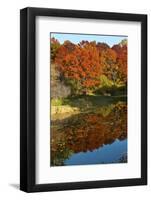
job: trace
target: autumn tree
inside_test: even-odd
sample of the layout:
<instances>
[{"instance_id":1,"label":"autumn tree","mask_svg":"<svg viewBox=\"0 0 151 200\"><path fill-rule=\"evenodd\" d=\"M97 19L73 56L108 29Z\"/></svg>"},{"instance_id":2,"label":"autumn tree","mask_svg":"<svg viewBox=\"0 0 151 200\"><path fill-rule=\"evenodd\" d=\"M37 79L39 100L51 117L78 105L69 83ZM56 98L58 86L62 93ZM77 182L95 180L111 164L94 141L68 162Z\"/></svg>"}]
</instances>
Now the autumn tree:
<instances>
[{"instance_id":1,"label":"autumn tree","mask_svg":"<svg viewBox=\"0 0 151 200\"><path fill-rule=\"evenodd\" d=\"M60 47L56 56L55 62L58 67L59 70L65 79L68 80L76 92L81 92L81 93L85 91L87 94L87 91L92 89L99 84L99 78L101 74L101 71L99 59L99 54L97 50L96 46L90 43L86 43L83 45L80 44L75 46L75 48L71 51L70 52L64 44Z\"/></svg>"},{"instance_id":2,"label":"autumn tree","mask_svg":"<svg viewBox=\"0 0 151 200\"><path fill-rule=\"evenodd\" d=\"M119 78L119 73L118 66L116 60L117 62L117 55L115 51L109 48L105 50L101 53L101 60L100 60L102 68L103 68L103 73L109 80L113 81L114 85L117 81L118 83L118 81L120 77Z\"/></svg>"},{"instance_id":3,"label":"autumn tree","mask_svg":"<svg viewBox=\"0 0 151 200\"><path fill-rule=\"evenodd\" d=\"M96 45L96 47L99 52L100 60L101 58L101 56L102 52L110 48L109 45L108 45L105 43L98 42Z\"/></svg>"},{"instance_id":4,"label":"autumn tree","mask_svg":"<svg viewBox=\"0 0 151 200\"><path fill-rule=\"evenodd\" d=\"M52 37L50 42L52 43L50 43L51 45L50 44L51 50L51 62L53 63L54 62L57 51L60 46L60 44L58 40L53 37L53 39Z\"/></svg>"},{"instance_id":5,"label":"autumn tree","mask_svg":"<svg viewBox=\"0 0 151 200\"><path fill-rule=\"evenodd\" d=\"M63 45L66 49L68 53L70 53L74 51L76 45L69 41L69 40L65 40L67 41L64 41Z\"/></svg>"},{"instance_id":6,"label":"autumn tree","mask_svg":"<svg viewBox=\"0 0 151 200\"><path fill-rule=\"evenodd\" d=\"M63 81L71 87L72 94L88 93L90 90L93 91L102 87L102 76L103 78L103 85L107 83L106 87L110 87L119 85L123 85L127 83L127 40L122 40L119 44L115 45L111 48L108 44L94 41L90 42L86 40L83 40L77 44L75 44L67 40L62 44L59 43L59 41L52 37L51 42L51 59L55 66L55 69L59 75L60 81Z\"/></svg>"},{"instance_id":7,"label":"autumn tree","mask_svg":"<svg viewBox=\"0 0 151 200\"><path fill-rule=\"evenodd\" d=\"M115 45L111 48L116 52L117 56L117 61L119 70L121 74L121 82L122 80L125 84L127 81L127 40L123 40L122 42L117 45Z\"/></svg>"}]
</instances>

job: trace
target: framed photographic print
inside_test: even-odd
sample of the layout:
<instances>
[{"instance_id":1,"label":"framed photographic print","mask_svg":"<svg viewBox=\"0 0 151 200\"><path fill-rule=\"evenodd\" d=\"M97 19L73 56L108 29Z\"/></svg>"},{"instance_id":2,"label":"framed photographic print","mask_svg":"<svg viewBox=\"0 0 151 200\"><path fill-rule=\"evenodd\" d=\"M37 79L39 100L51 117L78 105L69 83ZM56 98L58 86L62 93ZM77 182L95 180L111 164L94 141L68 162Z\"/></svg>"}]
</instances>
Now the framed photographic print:
<instances>
[{"instance_id":1,"label":"framed photographic print","mask_svg":"<svg viewBox=\"0 0 151 200\"><path fill-rule=\"evenodd\" d=\"M142 14L133 14L70 10L39 8L26 8L21 10L20 15L20 128L20 189L27 192L32 192L62 190L96 188L139 185L147 185L147 16Z\"/></svg>"}]
</instances>

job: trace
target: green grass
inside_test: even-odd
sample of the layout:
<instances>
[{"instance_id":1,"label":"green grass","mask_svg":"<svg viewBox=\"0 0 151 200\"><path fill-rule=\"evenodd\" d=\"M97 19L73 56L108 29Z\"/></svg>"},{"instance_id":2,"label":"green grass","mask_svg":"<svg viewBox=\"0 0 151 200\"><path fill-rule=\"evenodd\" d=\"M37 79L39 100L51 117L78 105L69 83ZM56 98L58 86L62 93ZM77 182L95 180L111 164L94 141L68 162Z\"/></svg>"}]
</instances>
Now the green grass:
<instances>
[{"instance_id":1,"label":"green grass","mask_svg":"<svg viewBox=\"0 0 151 200\"><path fill-rule=\"evenodd\" d=\"M59 106L63 105L63 99L61 98L57 98L59 99L51 99L51 105L54 106Z\"/></svg>"}]
</instances>

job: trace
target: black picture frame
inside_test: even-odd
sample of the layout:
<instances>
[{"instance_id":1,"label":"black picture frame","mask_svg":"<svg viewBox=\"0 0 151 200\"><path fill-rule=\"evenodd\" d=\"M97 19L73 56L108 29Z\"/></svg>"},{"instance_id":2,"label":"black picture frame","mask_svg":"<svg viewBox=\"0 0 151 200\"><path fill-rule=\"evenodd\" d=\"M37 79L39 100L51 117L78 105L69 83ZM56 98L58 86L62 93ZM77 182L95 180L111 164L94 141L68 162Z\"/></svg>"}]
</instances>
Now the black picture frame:
<instances>
[{"instance_id":1,"label":"black picture frame","mask_svg":"<svg viewBox=\"0 0 151 200\"><path fill-rule=\"evenodd\" d=\"M20 13L20 190L27 192L38 192L49 191L81 189L115 187L127 186L140 185L147 185L147 15L139 14L112 13L110 12L100 12L77 10L52 9L44 8L35 8L29 7L21 10ZM36 184L35 179L35 173L36 169L35 156L36 152L35 147L36 143L35 142L36 133L35 124L35 110L36 112L35 104L36 100L35 89L36 76L35 74L36 70L35 59L35 20L37 16L48 16L61 17L76 18L110 20L115 20L135 22L141 22L141 156L141 178L124 179L112 180L105 180L81 182L60 183L40 184Z\"/></svg>"}]
</instances>

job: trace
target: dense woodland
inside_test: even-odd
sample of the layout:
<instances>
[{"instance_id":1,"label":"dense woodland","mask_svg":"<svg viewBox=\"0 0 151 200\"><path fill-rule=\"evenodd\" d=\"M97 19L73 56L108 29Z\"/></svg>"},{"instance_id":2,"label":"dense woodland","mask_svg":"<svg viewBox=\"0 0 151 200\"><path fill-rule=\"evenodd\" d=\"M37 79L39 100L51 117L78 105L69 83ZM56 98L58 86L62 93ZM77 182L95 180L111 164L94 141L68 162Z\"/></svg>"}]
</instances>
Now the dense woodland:
<instances>
[{"instance_id":1,"label":"dense woodland","mask_svg":"<svg viewBox=\"0 0 151 200\"><path fill-rule=\"evenodd\" d=\"M64 92L59 94L55 97L62 97L63 94L66 96L87 95L92 94L110 95L114 95L118 91L126 92L127 80L127 39L123 40L118 44L116 44L111 47L108 44L99 42L97 43L94 41L91 42L87 41L82 41L78 44L74 44L70 41L66 41L61 45L58 40L54 38L51 38L51 77L52 87L60 83L60 90Z\"/></svg>"}]
</instances>

